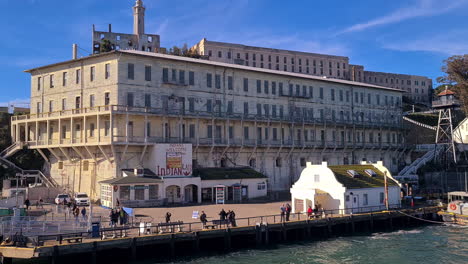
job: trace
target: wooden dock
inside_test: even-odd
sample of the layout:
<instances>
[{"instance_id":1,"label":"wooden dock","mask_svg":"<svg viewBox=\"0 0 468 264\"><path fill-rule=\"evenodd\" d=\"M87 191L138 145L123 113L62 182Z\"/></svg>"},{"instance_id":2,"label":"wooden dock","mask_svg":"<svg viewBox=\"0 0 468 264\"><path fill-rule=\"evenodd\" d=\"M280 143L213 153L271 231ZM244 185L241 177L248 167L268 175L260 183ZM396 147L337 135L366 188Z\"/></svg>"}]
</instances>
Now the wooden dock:
<instances>
[{"instance_id":1,"label":"wooden dock","mask_svg":"<svg viewBox=\"0 0 468 264\"><path fill-rule=\"evenodd\" d=\"M165 257L171 258L184 254L192 254L189 252L199 252L205 249L217 249L226 252L232 249L259 247L287 241L317 239L359 233L370 233L378 231L389 231L399 228L421 225L426 222L414 218L433 220L439 220L437 213L440 209L439 207L426 207L417 209L407 209L399 211L388 211L322 218L301 220L278 223L253 223L247 226L186 232L143 235L130 237L101 240L97 239L93 240L87 239L81 243L63 244L54 243L50 245L31 247L0 247L0 253L3 258L3 264L10 263L15 259L48 259L50 263L63 263L62 259L79 257L86 259L86 263L98 263L97 259L111 252L126 252L124 256L129 256L129 259L136 259L145 255L145 251L160 250Z\"/></svg>"}]
</instances>

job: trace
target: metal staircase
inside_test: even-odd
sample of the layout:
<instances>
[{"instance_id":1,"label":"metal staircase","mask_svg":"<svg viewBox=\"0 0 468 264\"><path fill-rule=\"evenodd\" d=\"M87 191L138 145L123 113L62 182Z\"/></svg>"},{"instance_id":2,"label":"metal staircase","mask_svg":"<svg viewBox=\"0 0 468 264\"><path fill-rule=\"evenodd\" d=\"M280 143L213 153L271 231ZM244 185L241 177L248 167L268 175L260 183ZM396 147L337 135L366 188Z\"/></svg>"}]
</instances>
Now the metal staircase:
<instances>
[{"instance_id":1,"label":"metal staircase","mask_svg":"<svg viewBox=\"0 0 468 264\"><path fill-rule=\"evenodd\" d=\"M432 149L427 152L421 157L417 159L410 164L403 168L395 178L398 180L409 181L417 181L418 179L417 170L440 155L441 152L444 148L444 146L438 145L436 145L434 149Z\"/></svg>"},{"instance_id":2,"label":"metal staircase","mask_svg":"<svg viewBox=\"0 0 468 264\"><path fill-rule=\"evenodd\" d=\"M3 150L0 154L0 162L4 168L11 168L17 172L17 176L24 178L34 178L35 184L41 183L45 185L46 187L51 188L55 188L59 185L51 178L46 176L39 170L24 170L12 162L7 159L9 157L13 155L18 151L22 149L25 145L22 143L13 143L12 145Z\"/></svg>"}]
</instances>

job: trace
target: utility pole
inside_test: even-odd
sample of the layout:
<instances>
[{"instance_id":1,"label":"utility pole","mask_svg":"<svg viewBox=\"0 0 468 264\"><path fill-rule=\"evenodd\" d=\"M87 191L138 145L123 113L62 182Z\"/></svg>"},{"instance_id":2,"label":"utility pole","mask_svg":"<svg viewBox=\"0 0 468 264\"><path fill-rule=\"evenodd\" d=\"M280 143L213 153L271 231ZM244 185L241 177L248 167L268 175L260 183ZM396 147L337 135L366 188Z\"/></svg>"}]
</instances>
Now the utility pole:
<instances>
[{"instance_id":1,"label":"utility pole","mask_svg":"<svg viewBox=\"0 0 468 264\"><path fill-rule=\"evenodd\" d=\"M387 212L389 210L388 195L388 190L387 177L387 173L385 170L384 175L384 181L385 197L385 204Z\"/></svg>"}]
</instances>

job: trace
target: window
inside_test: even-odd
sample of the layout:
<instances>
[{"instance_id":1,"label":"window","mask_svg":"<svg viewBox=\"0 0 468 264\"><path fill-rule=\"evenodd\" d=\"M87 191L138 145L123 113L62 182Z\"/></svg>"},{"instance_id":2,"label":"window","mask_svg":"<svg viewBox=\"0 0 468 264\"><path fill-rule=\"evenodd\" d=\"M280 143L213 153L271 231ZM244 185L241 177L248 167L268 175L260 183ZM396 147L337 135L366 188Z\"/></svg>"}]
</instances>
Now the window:
<instances>
[{"instance_id":1,"label":"window","mask_svg":"<svg viewBox=\"0 0 468 264\"><path fill-rule=\"evenodd\" d=\"M220 89L221 87L221 76L217 74L215 76L215 88Z\"/></svg>"},{"instance_id":2,"label":"window","mask_svg":"<svg viewBox=\"0 0 468 264\"><path fill-rule=\"evenodd\" d=\"M81 69L77 69L76 72L76 84L79 84L81 81Z\"/></svg>"},{"instance_id":3,"label":"window","mask_svg":"<svg viewBox=\"0 0 468 264\"><path fill-rule=\"evenodd\" d=\"M193 71L189 71L189 85L194 85L195 81L194 71L193 73Z\"/></svg>"},{"instance_id":4,"label":"window","mask_svg":"<svg viewBox=\"0 0 468 264\"><path fill-rule=\"evenodd\" d=\"M54 101L50 100L52 101L49 101L49 112L53 112L54 111L53 106Z\"/></svg>"},{"instance_id":5,"label":"window","mask_svg":"<svg viewBox=\"0 0 468 264\"><path fill-rule=\"evenodd\" d=\"M179 84L185 85L185 72L184 70L180 70L179 73Z\"/></svg>"},{"instance_id":6,"label":"window","mask_svg":"<svg viewBox=\"0 0 468 264\"><path fill-rule=\"evenodd\" d=\"M63 72L62 85L65 86L67 85L68 74L67 72Z\"/></svg>"},{"instance_id":7,"label":"window","mask_svg":"<svg viewBox=\"0 0 468 264\"><path fill-rule=\"evenodd\" d=\"M211 113L212 111L212 101L213 100L209 99L208 98L206 106L207 112Z\"/></svg>"},{"instance_id":8,"label":"window","mask_svg":"<svg viewBox=\"0 0 468 264\"><path fill-rule=\"evenodd\" d=\"M66 98L62 98L62 110L66 110Z\"/></svg>"},{"instance_id":9,"label":"window","mask_svg":"<svg viewBox=\"0 0 468 264\"><path fill-rule=\"evenodd\" d=\"M268 94L269 92L269 83L266 79L264 82L264 90L265 94Z\"/></svg>"},{"instance_id":10,"label":"window","mask_svg":"<svg viewBox=\"0 0 468 264\"><path fill-rule=\"evenodd\" d=\"M228 90L233 90L233 78L232 76L228 76Z\"/></svg>"},{"instance_id":11,"label":"window","mask_svg":"<svg viewBox=\"0 0 468 264\"><path fill-rule=\"evenodd\" d=\"M157 200L159 196L159 185L149 185L149 199L152 200Z\"/></svg>"},{"instance_id":12,"label":"window","mask_svg":"<svg viewBox=\"0 0 468 264\"><path fill-rule=\"evenodd\" d=\"M104 123L105 128L104 131L104 136L109 136L110 132L110 121L108 120L107 119Z\"/></svg>"},{"instance_id":13,"label":"window","mask_svg":"<svg viewBox=\"0 0 468 264\"><path fill-rule=\"evenodd\" d=\"M381 191L379 195L380 197L380 204L383 204L385 199L384 198L384 193L382 192Z\"/></svg>"},{"instance_id":14,"label":"window","mask_svg":"<svg viewBox=\"0 0 468 264\"><path fill-rule=\"evenodd\" d=\"M283 95L283 83L281 82L277 85L279 85L279 95Z\"/></svg>"},{"instance_id":15,"label":"window","mask_svg":"<svg viewBox=\"0 0 468 264\"><path fill-rule=\"evenodd\" d=\"M256 166L256 159L253 158L249 160L249 165L250 167L255 168Z\"/></svg>"},{"instance_id":16,"label":"window","mask_svg":"<svg viewBox=\"0 0 468 264\"><path fill-rule=\"evenodd\" d=\"M230 126L228 130L229 138L229 139L233 139L234 137L234 127L232 126Z\"/></svg>"},{"instance_id":17,"label":"window","mask_svg":"<svg viewBox=\"0 0 468 264\"><path fill-rule=\"evenodd\" d=\"M207 82L207 87L210 88L212 87L212 75L211 73L207 73L207 78L206 76Z\"/></svg>"},{"instance_id":18,"label":"window","mask_svg":"<svg viewBox=\"0 0 468 264\"><path fill-rule=\"evenodd\" d=\"M323 94L323 90L324 91L322 87L320 87L319 92L319 98L322 99L324 98Z\"/></svg>"},{"instance_id":19,"label":"window","mask_svg":"<svg viewBox=\"0 0 468 264\"><path fill-rule=\"evenodd\" d=\"M133 107L134 105L134 94L132 93L127 93L127 106Z\"/></svg>"},{"instance_id":20,"label":"window","mask_svg":"<svg viewBox=\"0 0 468 264\"><path fill-rule=\"evenodd\" d=\"M89 105L91 108L95 107L95 95L93 94L91 95L90 96L90 100Z\"/></svg>"},{"instance_id":21,"label":"window","mask_svg":"<svg viewBox=\"0 0 468 264\"><path fill-rule=\"evenodd\" d=\"M266 189L266 185L265 182L261 182L263 183L258 183L257 188L257 190L265 190Z\"/></svg>"},{"instance_id":22,"label":"window","mask_svg":"<svg viewBox=\"0 0 468 264\"><path fill-rule=\"evenodd\" d=\"M130 200L130 186L121 186L119 187L120 191L120 199L121 201Z\"/></svg>"},{"instance_id":23,"label":"window","mask_svg":"<svg viewBox=\"0 0 468 264\"><path fill-rule=\"evenodd\" d=\"M279 157L277 157L275 161L275 166L278 167L282 167L282 159Z\"/></svg>"},{"instance_id":24,"label":"window","mask_svg":"<svg viewBox=\"0 0 468 264\"><path fill-rule=\"evenodd\" d=\"M261 93L261 80L257 80L257 93Z\"/></svg>"},{"instance_id":25,"label":"window","mask_svg":"<svg viewBox=\"0 0 468 264\"><path fill-rule=\"evenodd\" d=\"M231 52L228 52L227 55L228 59L231 59Z\"/></svg>"},{"instance_id":26,"label":"window","mask_svg":"<svg viewBox=\"0 0 468 264\"><path fill-rule=\"evenodd\" d=\"M333 89L331 89L331 100L334 101L335 101L335 90Z\"/></svg>"},{"instance_id":27,"label":"window","mask_svg":"<svg viewBox=\"0 0 468 264\"><path fill-rule=\"evenodd\" d=\"M42 77L38 77L37 80L37 90L40 91L42 85L41 81L42 83Z\"/></svg>"},{"instance_id":28,"label":"window","mask_svg":"<svg viewBox=\"0 0 468 264\"><path fill-rule=\"evenodd\" d=\"M89 133L90 137L94 137L95 125L94 123L90 123L90 132Z\"/></svg>"},{"instance_id":29,"label":"window","mask_svg":"<svg viewBox=\"0 0 468 264\"><path fill-rule=\"evenodd\" d=\"M175 69L171 69L171 81L175 83L177 80L177 70Z\"/></svg>"},{"instance_id":30,"label":"window","mask_svg":"<svg viewBox=\"0 0 468 264\"><path fill-rule=\"evenodd\" d=\"M275 96L276 92L276 82L272 82L271 85L272 83L272 94L274 94Z\"/></svg>"},{"instance_id":31,"label":"window","mask_svg":"<svg viewBox=\"0 0 468 264\"><path fill-rule=\"evenodd\" d=\"M105 64L105 79L108 79L110 76L110 64Z\"/></svg>"},{"instance_id":32,"label":"window","mask_svg":"<svg viewBox=\"0 0 468 264\"><path fill-rule=\"evenodd\" d=\"M134 192L135 200L145 200L144 194L145 190L146 187L143 185L135 185L134 188Z\"/></svg>"},{"instance_id":33,"label":"window","mask_svg":"<svg viewBox=\"0 0 468 264\"><path fill-rule=\"evenodd\" d=\"M147 108L151 108L151 95L149 94L145 94L144 97L145 107Z\"/></svg>"},{"instance_id":34,"label":"window","mask_svg":"<svg viewBox=\"0 0 468 264\"><path fill-rule=\"evenodd\" d=\"M94 81L95 77L95 68L96 67L92 66L90 68L90 80L91 82Z\"/></svg>"},{"instance_id":35,"label":"window","mask_svg":"<svg viewBox=\"0 0 468 264\"><path fill-rule=\"evenodd\" d=\"M244 139L247 139L248 141L249 137L249 127L244 127Z\"/></svg>"},{"instance_id":36,"label":"window","mask_svg":"<svg viewBox=\"0 0 468 264\"><path fill-rule=\"evenodd\" d=\"M218 51L218 57L221 58L222 56L222 52L220 51Z\"/></svg>"},{"instance_id":37,"label":"window","mask_svg":"<svg viewBox=\"0 0 468 264\"><path fill-rule=\"evenodd\" d=\"M50 84L50 88L54 88L54 74L51 74L49 77Z\"/></svg>"},{"instance_id":38,"label":"window","mask_svg":"<svg viewBox=\"0 0 468 264\"><path fill-rule=\"evenodd\" d=\"M244 115L248 115L249 114L248 103L246 102L244 102Z\"/></svg>"},{"instance_id":39,"label":"window","mask_svg":"<svg viewBox=\"0 0 468 264\"><path fill-rule=\"evenodd\" d=\"M163 83L167 83L169 82L168 78L169 80L168 73L168 68L163 68L163 74L162 79ZM133 78L133 73L132 75L132 80Z\"/></svg>"},{"instance_id":40,"label":"window","mask_svg":"<svg viewBox=\"0 0 468 264\"><path fill-rule=\"evenodd\" d=\"M319 174L315 174L314 177L314 182L320 182L320 175Z\"/></svg>"},{"instance_id":41,"label":"window","mask_svg":"<svg viewBox=\"0 0 468 264\"><path fill-rule=\"evenodd\" d=\"M212 125L208 125L207 128L207 138L211 139L212 137L213 128Z\"/></svg>"},{"instance_id":42,"label":"window","mask_svg":"<svg viewBox=\"0 0 468 264\"><path fill-rule=\"evenodd\" d=\"M108 92L107 91L104 95L104 105L106 105L106 106L110 104L110 93Z\"/></svg>"},{"instance_id":43,"label":"window","mask_svg":"<svg viewBox=\"0 0 468 264\"><path fill-rule=\"evenodd\" d=\"M306 165L306 159L304 158L300 158L300 165L301 167L305 167Z\"/></svg>"},{"instance_id":44,"label":"window","mask_svg":"<svg viewBox=\"0 0 468 264\"><path fill-rule=\"evenodd\" d=\"M189 106L189 112L194 112L194 98L188 98Z\"/></svg>"},{"instance_id":45,"label":"window","mask_svg":"<svg viewBox=\"0 0 468 264\"><path fill-rule=\"evenodd\" d=\"M151 81L151 66L146 65L145 68L145 81Z\"/></svg>"},{"instance_id":46,"label":"window","mask_svg":"<svg viewBox=\"0 0 468 264\"><path fill-rule=\"evenodd\" d=\"M244 78L243 81L243 90L246 92L248 92L248 78Z\"/></svg>"},{"instance_id":47,"label":"window","mask_svg":"<svg viewBox=\"0 0 468 264\"><path fill-rule=\"evenodd\" d=\"M233 114L233 101L228 101L227 109L227 113L229 114Z\"/></svg>"},{"instance_id":48,"label":"window","mask_svg":"<svg viewBox=\"0 0 468 264\"><path fill-rule=\"evenodd\" d=\"M189 127L189 137L191 138L195 138L195 124L190 124Z\"/></svg>"}]
</instances>

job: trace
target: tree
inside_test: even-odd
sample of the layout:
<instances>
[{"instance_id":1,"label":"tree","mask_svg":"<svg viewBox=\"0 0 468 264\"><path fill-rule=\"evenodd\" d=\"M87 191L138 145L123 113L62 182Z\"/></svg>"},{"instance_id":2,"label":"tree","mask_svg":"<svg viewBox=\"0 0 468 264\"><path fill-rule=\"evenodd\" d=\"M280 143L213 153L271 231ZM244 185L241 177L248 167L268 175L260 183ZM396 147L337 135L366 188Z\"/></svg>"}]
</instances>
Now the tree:
<instances>
[{"instance_id":1,"label":"tree","mask_svg":"<svg viewBox=\"0 0 468 264\"><path fill-rule=\"evenodd\" d=\"M446 74L443 76L436 79L440 83L451 85L453 90L461 102L463 111L468 115L468 54L463 55L455 55L448 58L444 61L444 65L441 70Z\"/></svg>"},{"instance_id":2,"label":"tree","mask_svg":"<svg viewBox=\"0 0 468 264\"><path fill-rule=\"evenodd\" d=\"M113 50L112 45L112 44L109 40L105 39L104 39L101 44L100 48L100 52L103 53L108 52Z\"/></svg>"}]
</instances>

